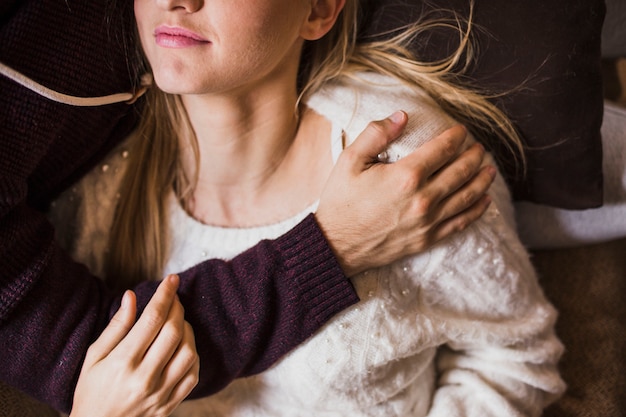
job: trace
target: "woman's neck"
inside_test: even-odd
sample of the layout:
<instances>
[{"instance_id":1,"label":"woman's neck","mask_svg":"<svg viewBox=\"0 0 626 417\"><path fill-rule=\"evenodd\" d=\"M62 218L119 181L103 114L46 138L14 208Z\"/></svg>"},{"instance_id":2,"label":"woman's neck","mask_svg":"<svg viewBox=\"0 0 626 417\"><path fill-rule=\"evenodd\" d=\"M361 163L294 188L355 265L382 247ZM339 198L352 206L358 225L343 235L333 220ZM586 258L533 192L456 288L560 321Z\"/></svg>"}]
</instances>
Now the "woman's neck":
<instances>
[{"instance_id":1,"label":"woman's neck","mask_svg":"<svg viewBox=\"0 0 626 417\"><path fill-rule=\"evenodd\" d=\"M200 156L198 183L189 206L191 215L204 223L223 226L242 227L274 223L298 213L318 198L332 166L332 158L330 152L330 125L324 118L308 110L296 114L295 94L253 94L242 99L188 96L183 99L198 141ZM191 149L182 149L183 166L194 166Z\"/></svg>"}]
</instances>

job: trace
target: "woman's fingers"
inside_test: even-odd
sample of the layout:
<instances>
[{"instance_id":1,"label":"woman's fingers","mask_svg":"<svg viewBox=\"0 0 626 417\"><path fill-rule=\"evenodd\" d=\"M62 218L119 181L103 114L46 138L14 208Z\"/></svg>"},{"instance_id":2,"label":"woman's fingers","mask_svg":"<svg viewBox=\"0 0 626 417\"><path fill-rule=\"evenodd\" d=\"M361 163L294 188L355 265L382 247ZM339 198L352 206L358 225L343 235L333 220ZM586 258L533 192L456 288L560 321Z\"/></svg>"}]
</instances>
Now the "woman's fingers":
<instances>
[{"instance_id":1,"label":"woman's fingers","mask_svg":"<svg viewBox=\"0 0 626 417\"><path fill-rule=\"evenodd\" d=\"M143 369L145 374L155 379L162 378L162 374L166 368L172 361L175 354L179 348L185 336L185 329L184 310L177 296L176 296L171 306L167 319L163 324L159 332L148 349L143 359L140 369Z\"/></svg>"},{"instance_id":2,"label":"woman's fingers","mask_svg":"<svg viewBox=\"0 0 626 417\"><path fill-rule=\"evenodd\" d=\"M109 416L114 415L127 416L170 415L174 409L191 391L198 381L199 365L192 328L184 319L184 310L176 294L179 282L177 276L169 276L161 283L138 321L134 324L136 313L136 302L133 292L128 292L123 298L123 306L114 317L112 322L99 339L90 349L88 356L99 360L86 360L81 371L74 397L72 416L95 415Z\"/></svg>"},{"instance_id":3,"label":"woman's fingers","mask_svg":"<svg viewBox=\"0 0 626 417\"><path fill-rule=\"evenodd\" d=\"M188 371L178 383L171 393L169 398L170 402L173 406L171 408L172 410L188 397L189 395L198 383L199 379L199 370L200 364L197 360Z\"/></svg>"},{"instance_id":4,"label":"woman's fingers","mask_svg":"<svg viewBox=\"0 0 626 417\"><path fill-rule=\"evenodd\" d=\"M138 363L144 356L170 315L170 310L175 300L179 282L178 276L174 275L170 275L162 281L135 325L124 339L119 344L120 350L124 351L127 356L134 358Z\"/></svg>"},{"instance_id":5,"label":"woman's fingers","mask_svg":"<svg viewBox=\"0 0 626 417\"><path fill-rule=\"evenodd\" d=\"M108 355L120 342L129 332L135 323L136 315L136 299L133 291L126 291L122 298L120 307L111 320L105 329L96 341L89 348L85 362L90 365L100 361Z\"/></svg>"},{"instance_id":6,"label":"woman's fingers","mask_svg":"<svg viewBox=\"0 0 626 417\"><path fill-rule=\"evenodd\" d=\"M172 404L177 405L186 398L196 385L199 377L199 358L196 350L194 333L190 324L185 321L183 328L183 337L174 354L162 373L163 388Z\"/></svg>"}]
</instances>

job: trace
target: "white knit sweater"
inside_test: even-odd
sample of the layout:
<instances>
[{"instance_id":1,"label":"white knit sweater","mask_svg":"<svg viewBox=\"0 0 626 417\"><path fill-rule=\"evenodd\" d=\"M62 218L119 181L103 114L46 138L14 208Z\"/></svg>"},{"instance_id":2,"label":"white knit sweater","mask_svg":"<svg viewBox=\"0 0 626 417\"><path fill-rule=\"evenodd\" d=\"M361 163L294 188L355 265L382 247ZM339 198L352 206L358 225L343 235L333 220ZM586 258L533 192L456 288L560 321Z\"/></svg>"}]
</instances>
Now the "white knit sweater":
<instances>
[{"instance_id":1,"label":"white knit sweater","mask_svg":"<svg viewBox=\"0 0 626 417\"><path fill-rule=\"evenodd\" d=\"M563 350L553 331L557 313L544 297L527 252L516 235L512 206L505 183L499 176L490 191L493 202L486 215L462 233L445 240L427 252L362 274L353 280L362 302L337 316L309 340L263 374L236 381L214 397L182 403L175 416L265 416L269 417L324 416L421 416L438 417L539 416L543 408L565 390L556 366ZM401 108L410 115L406 135L388 151L392 159L399 158L455 123L427 97L416 95L387 78L367 74L368 84L331 85L310 99L307 105L333 122L332 142L335 159L342 150L342 136L352 142L370 120L381 119ZM125 161L123 150L117 150L108 162L59 200L51 216L61 225L70 210L78 221L68 242L77 257L87 262L98 272L120 177ZM173 250L166 272L177 272L211 257L231 258L264 238L274 238L287 231L314 207L280 223L264 227L233 229L205 226L188 217L172 197L171 233Z\"/></svg>"}]
</instances>

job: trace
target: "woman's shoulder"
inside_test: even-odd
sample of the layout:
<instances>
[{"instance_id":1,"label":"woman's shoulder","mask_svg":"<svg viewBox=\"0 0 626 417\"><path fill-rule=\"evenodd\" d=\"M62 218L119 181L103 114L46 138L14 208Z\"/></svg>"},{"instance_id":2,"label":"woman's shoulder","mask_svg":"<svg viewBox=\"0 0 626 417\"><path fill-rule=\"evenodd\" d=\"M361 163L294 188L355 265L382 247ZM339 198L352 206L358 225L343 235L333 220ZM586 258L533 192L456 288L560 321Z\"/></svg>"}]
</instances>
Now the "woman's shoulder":
<instances>
[{"instance_id":1,"label":"woman's shoulder","mask_svg":"<svg viewBox=\"0 0 626 417\"><path fill-rule=\"evenodd\" d=\"M329 82L309 97L307 105L323 115L340 120L345 120L345 124L368 118L373 120L386 117L390 108L400 106L409 106L419 104L420 98L416 91L392 77L370 72L361 72Z\"/></svg>"},{"instance_id":2,"label":"woman's shoulder","mask_svg":"<svg viewBox=\"0 0 626 417\"><path fill-rule=\"evenodd\" d=\"M397 110L403 110L408 114L409 118L403 137L391 146L389 153L394 159L398 159L439 134L456 123L430 96L416 85L412 87L393 77L370 72L364 72L329 83L306 100L309 107L343 128L348 143L354 140L365 128L369 122L386 118Z\"/></svg>"}]
</instances>

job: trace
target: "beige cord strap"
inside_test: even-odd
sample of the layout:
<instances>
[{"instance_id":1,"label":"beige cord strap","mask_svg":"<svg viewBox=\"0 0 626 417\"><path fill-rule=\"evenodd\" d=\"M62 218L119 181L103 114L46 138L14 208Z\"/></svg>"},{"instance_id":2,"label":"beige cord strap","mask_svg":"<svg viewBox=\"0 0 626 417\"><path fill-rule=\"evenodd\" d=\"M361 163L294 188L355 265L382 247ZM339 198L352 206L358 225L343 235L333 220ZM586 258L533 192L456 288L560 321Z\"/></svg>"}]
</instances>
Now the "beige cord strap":
<instances>
[{"instance_id":1,"label":"beige cord strap","mask_svg":"<svg viewBox=\"0 0 626 417\"><path fill-rule=\"evenodd\" d=\"M151 78L145 75L142 77L141 88L134 93L120 93L98 97L77 97L57 92L42 85L0 62L0 73L19 84L36 93L53 101L70 105L85 107L106 105L120 102L124 102L131 104L144 94L151 83Z\"/></svg>"}]
</instances>

